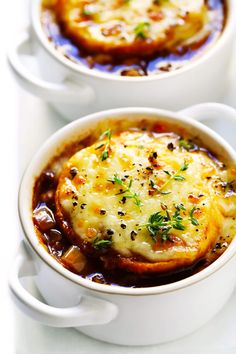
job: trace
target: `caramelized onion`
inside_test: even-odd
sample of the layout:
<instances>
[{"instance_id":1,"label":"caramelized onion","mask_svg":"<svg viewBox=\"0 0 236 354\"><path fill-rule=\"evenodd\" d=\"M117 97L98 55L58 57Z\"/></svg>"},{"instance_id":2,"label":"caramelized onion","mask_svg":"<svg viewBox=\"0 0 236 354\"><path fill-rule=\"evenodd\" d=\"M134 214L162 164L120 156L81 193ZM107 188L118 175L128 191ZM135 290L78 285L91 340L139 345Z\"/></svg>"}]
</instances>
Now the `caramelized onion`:
<instances>
[{"instance_id":1,"label":"caramelized onion","mask_svg":"<svg viewBox=\"0 0 236 354\"><path fill-rule=\"evenodd\" d=\"M45 204L42 204L34 210L33 215L34 220L37 226L39 227L40 231L44 232L55 227L56 226L56 222L54 216L52 212Z\"/></svg>"},{"instance_id":2,"label":"caramelized onion","mask_svg":"<svg viewBox=\"0 0 236 354\"><path fill-rule=\"evenodd\" d=\"M71 246L68 250L62 257L61 259L62 261L67 267L76 272L81 272L84 268L87 262L85 257L81 252L77 246Z\"/></svg>"}]
</instances>

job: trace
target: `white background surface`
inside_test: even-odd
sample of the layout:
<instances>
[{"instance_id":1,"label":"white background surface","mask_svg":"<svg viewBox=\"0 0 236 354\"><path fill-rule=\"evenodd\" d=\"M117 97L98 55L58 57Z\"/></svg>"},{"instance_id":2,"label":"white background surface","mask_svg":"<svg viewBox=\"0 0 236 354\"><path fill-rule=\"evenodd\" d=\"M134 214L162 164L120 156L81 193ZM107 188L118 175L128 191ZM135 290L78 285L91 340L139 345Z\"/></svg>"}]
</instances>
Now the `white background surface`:
<instances>
[{"instance_id":1,"label":"white background surface","mask_svg":"<svg viewBox=\"0 0 236 354\"><path fill-rule=\"evenodd\" d=\"M57 117L48 105L20 90L16 85L8 69L5 55L6 49L11 41L28 21L28 11L27 0L4 1L0 0L0 85L1 89L0 138L0 219L1 223L0 262L0 349L1 354L51 354L99 353L104 354L108 353L187 354L236 354L236 291L226 306L211 322L194 334L178 341L159 346L135 348L131 348L115 346L95 341L71 329L60 329L48 328L33 322L13 307L9 297L7 286L7 273L17 248L20 238L18 227L16 204L17 192L19 178L28 161L47 136L65 124L62 118ZM228 89L222 102L228 103L236 108L236 46L232 60Z\"/></svg>"}]
</instances>

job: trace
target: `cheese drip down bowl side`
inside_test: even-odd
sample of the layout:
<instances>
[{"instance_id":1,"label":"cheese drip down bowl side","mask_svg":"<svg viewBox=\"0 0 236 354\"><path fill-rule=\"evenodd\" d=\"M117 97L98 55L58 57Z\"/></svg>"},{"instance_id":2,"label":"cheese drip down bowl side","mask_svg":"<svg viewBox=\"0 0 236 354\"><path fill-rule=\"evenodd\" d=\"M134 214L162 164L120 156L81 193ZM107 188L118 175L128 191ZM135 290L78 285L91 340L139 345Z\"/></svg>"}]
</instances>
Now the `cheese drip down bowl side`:
<instances>
[{"instance_id":1,"label":"cheese drip down bowl side","mask_svg":"<svg viewBox=\"0 0 236 354\"><path fill-rule=\"evenodd\" d=\"M226 72L231 58L232 46L236 25L236 4L234 0L226 0L227 10L225 26L221 35L218 40L207 48L196 58L182 68L174 71L145 77L125 77L97 71L69 60L53 47L43 31L40 20L40 0L33 0L31 6L31 27L23 31L9 47L8 56L9 64L16 79L22 87L31 93L52 104L55 109L67 119L71 120L96 111L118 107L145 106L177 110L196 103L218 100L223 94L227 78ZM32 63L32 67L38 70L29 70ZM27 62L24 61L27 56Z\"/></svg>"},{"instance_id":2,"label":"cheese drip down bowl side","mask_svg":"<svg viewBox=\"0 0 236 354\"><path fill-rule=\"evenodd\" d=\"M35 178L66 141L70 141L75 136L79 138L96 127L97 123L103 120L112 119L118 120L124 117L129 120L137 120L143 117L153 120L161 120L179 125L199 136L206 146L230 163L236 163L236 154L234 150L223 138L203 124L191 119L191 115L197 118L207 117L212 114L224 116L224 120L234 129L236 122L236 115L235 111L224 106L206 104L199 110L197 106L179 113L148 108L125 108L96 113L74 122L66 126L53 135L42 147L30 164L23 178L19 195L19 212L23 231L25 235L25 246L21 247L13 263L9 280L11 292L15 302L23 311L36 320L48 325L63 327L76 327L82 332L94 338L113 343L127 345L145 345L165 342L179 338L192 332L201 326L214 316L222 307L228 299L235 288L236 278L234 270L236 263L236 242L235 238L226 251L213 263L198 273L182 280L169 284L155 287L143 288L129 288L99 284L83 278L67 270L50 255L38 240L32 220L32 195ZM45 304L33 297L22 285L20 281L21 276L33 274L36 285L44 299Z\"/></svg>"}]
</instances>

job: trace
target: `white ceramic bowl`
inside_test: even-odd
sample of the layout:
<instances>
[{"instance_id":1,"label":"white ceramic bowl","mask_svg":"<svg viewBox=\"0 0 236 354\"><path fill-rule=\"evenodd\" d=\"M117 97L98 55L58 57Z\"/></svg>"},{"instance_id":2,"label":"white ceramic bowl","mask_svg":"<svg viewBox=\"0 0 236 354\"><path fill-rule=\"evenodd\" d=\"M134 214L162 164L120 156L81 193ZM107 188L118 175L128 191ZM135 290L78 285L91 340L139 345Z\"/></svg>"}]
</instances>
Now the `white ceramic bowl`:
<instances>
[{"instance_id":1,"label":"white ceramic bowl","mask_svg":"<svg viewBox=\"0 0 236 354\"><path fill-rule=\"evenodd\" d=\"M96 129L97 122L109 118L120 119L124 117L137 120L143 117L153 120L161 119L170 122L176 122L200 137L211 150L224 156L226 160L236 164L236 152L225 140L212 130L196 120L206 119L211 120L220 116L229 132L235 131L236 123L236 111L231 108L217 104L204 104L195 106L178 113L150 108L128 108L112 110L93 114L78 120L66 126L53 135L42 147L30 164L23 178L19 195L19 210L22 227L24 231L27 250L22 245L15 259L10 274L10 288L15 302L24 312L36 320L48 325L60 327L75 327L89 336L108 342L127 345L144 345L165 342L181 337L199 328L217 313L228 299L235 287L236 281L235 269L236 263L236 238L231 244L224 254L208 267L196 274L180 281L166 285L147 288L128 288L99 284L83 278L67 270L52 257L39 242L32 221L32 194L35 178L42 170L58 148L75 136L82 138L86 132ZM40 301L31 295L21 284L20 278L27 274L33 274L37 286L47 304Z\"/></svg>"},{"instance_id":2,"label":"white ceramic bowl","mask_svg":"<svg viewBox=\"0 0 236 354\"><path fill-rule=\"evenodd\" d=\"M227 70L231 57L233 40L235 35L236 21L236 0L226 0L228 11L226 26L218 41L195 60L191 61L184 67L175 71L155 76L143 77L123 77L104 73L89 69L82 65L77 64L67 59L58 51L53 46L48 40L42 28L40 21L40 0L32 0L31 9L31 28L20 34L9 50L8 56L9 62L14 74L20 85L31 93L51 103L55 109L68 119L73 119L100 110L118 107L137 106L145 106L176 110L196 103L210 101L217 101L224 91L227 75ZM30 71L30 64L35 64L38 68L38 75ZM27 62L23 65L23 59L27 55ZM31 62L36 60L36 64Z\"/></svg>"}]
</instances>

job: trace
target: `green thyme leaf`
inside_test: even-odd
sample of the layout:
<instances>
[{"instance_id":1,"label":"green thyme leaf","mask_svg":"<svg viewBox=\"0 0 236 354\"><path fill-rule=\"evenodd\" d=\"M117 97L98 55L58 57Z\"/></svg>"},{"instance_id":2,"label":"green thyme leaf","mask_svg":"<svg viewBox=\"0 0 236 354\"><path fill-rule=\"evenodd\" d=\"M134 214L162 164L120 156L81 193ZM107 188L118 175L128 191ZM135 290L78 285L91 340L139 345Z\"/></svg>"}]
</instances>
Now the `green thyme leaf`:
<instances>
[{"instance_id":1,"label":"green thyme leaf","mask_svg":"<svg viewBox=\"0 0 236 354\"><path fill-rule=\"evenodd\" d=\"M106 136L110 141L112 134L111 133L111 129L109 129L105 131L100 135L99 139L101 140L105 138Z\"/></svg>"},{"instance_id":2,"label":"green thyme leaf","mask_svg":"<svg viewBox=\"0 0 236 354\"><path fill-rule=\"evenodd\" d=\"M181 210L185 211L186 209L183 203L179 203L181 204L175 204L175 208L179 211Z\"/></svg>"},{"instance_id":3,"label":"green thyme leaf","mask_svg":"<svg viewBox=\"0 0 236 354\"><path fill-rule=\"evenodd\" d=\"M183 162L185 163L181 166L180 171L186 171L188 169L189 165L186 161Z\"/></svg>"},{"instance_id":4,"label":"green thyme leaf","mask_svg":"<svg viewBox=\"0 0 236 354\"><path fill-rule=\"evenodd\" d=\"M181 223L175 223L177 224L173 224L172 226L174 229L181 230L185 230L184 224L183 226Z\"/></svg>"},{"instance_id":5,"label":"green thyme leaf","mask_svg":"<svg viewBox=\"0 0 236 354\"><path fill-rule=\"evenodd\" d=\"M109 155L108 151L106 150L102 152L101 159L103 161L107 159Z\"/></svg>"},{"instance_id":6,"label":"green thyme leaf","mask_svg":"<svg viewBox=\"0 0 236 354\"><path fill-rule=\"evenodd\" d=\"M176 175L172 178L175 180L179 181L183 181L186 179L182 176L180 175Z\"/></svg>"},{"instance_id":7,"label":"green thyme leaf","mask_svg":"<svg viewBox=\"0 0 236 354\"><path fill-rule=\"evenodd\" d=\"M194 217L194 212L196 209L195 205L190 211L190 219L191 223L195 226L198 226L199 224L198 220Z\"/></svg>"},{"instance_id":8,"label":"green thyme leaf","mask_svg":"<svg viewBox=\"0 0 236 354\"><path fill-rule=\"evenodd\" d=\"M164 173L170 176L171 176L171 173L169 171L165 170L163 170Z\"/></svg>"},{"instance_id":9,"label":"green thyme leaf","mask_svg":"<svg viewBox=\"0 0 236 354\"><path fill-rule=\"evenodd\" d=\"M103 147L105 144L104 143L99 145L94 149L97 150Z\"/></svg>"},{"instance_id":10,"label":"green thyme leaf","mask_svg":"<svg viewBox=\"0 0 236 354\"><path fill-rule=\"evenodd\" d=\"M150 23L148 22L140 22L135 28L134 30L136 35L136 38L146 39L147 37L147 31L148 31L150 27Z\"/></svg>"},{"instance_id":11,"label":"green thyme leaf","mask_svg":"<svg viewBox=\"0 0 236 354\"><path fill-rule=\"evenodd\" d=\"M179 140L179 147L183 148L188 151L194 149L195 146L194 145L192 142L184 139L180 139L182 140Z\"/></svg>"},{"instance_id":12,"label":"green thyme leaf","mask_svg":"<svg viewBox=\"0 0 236 354\"><path fill-rule=\"evenodd\" d=\"M111 178L113 179L107 180L114 183L116 183L123 186L123 181L119 178L117 174L116 174Z\"/></svg>"},{"instance_id":13,"label":"green thyme leaf","mask_svg":"<svg viewBox=\"0 0 236 354\"><path fill-rule=\"evenodd\" d=\"M174 229L181 230L185 230L185 228L183 224L182 225L183 219L180 215L180 213L177 209L174 215L173 214L172 226Z\"/></svg>"},{"instance_id":14,"label":"green thyme leaf","mask_svg":"<svg viewBox=\"0 0 236 354\"><path fill-rule=\"evenodd\" d=\"M185 226L183 224L183 219L180 214L178 210L171 216L168 210L166 210L164 214L164 215L160 212L155 213L150 216L146 225L151 237L152 237L154 241L157 241L158 237L162 240L160 241L165 241L170 239L169 234L169 233L172 228L174 229L181 230L185 230Z\"/></svg>"},{"instance_id":15,"label":"green thyme leaf","mask_svg":"<svg viewBox=\"0 0 236 354\"><path fill-rule=\"evenodd\" d=\"M117 184L125 188L115 195L117 195L124 194L125 198L132 199L134 200L134 204L138 206L139 208L142 206L142 202L141 201L140 196L138 193L134 192L131 190L133 182L133 181L131 178L128 185L124 183L122 179L116 174L109 180L108 181L114 184Z\"/></svg>"},{"instance_id":16,"label":"green thyme leaf","mask_svg":"<svg viewBox=\"0 0 236 354\"><path fill-rule=\"evenodd\" d=\"M157 193L163 195L167 195L171 193L170 191L161 191L160 187L157 186L153 180L149 180L149 185L152 189L156 190Z\"/></svg>"},{"instance_id":17,"label":"green thyme leaf","mask_svg":"<svg viewBox=\"0 0 236 354\"><path fill-rule=\"evenodd\" d=\"M109 156L109 153L111 149L111 145L110 142L112 134L111 133L111 129L108 129L100 135L99 140L106 138L108 139L108 142L106 144L104 143L101 144L96 147L95 150L97 150L103 148L102 154L101 155L101 159L102 161L106 160Z\"/></svg>"},{"instance_id":18,"label":"green thyme leaf","mask_svg":"<svg viewBox=\"0 0 236 354\"><path fill-rule=\"evenodd\" d=\"M189 166L189 165L185 160L183 164L178 171L172 174L168 171L167 170L163 170L163 172L169 176L171 177L159 188L159 192L160 192L173 180L182 181L186 180L184 179L186 178L181 175L178 174L181 172L183 172L187 170Z\"/></svg>"},{"instance_id":19,"label":"green thyme leaf","mask_svg":"<svg viewBox=\"0 0 236 354\"><path fill-rule=\"evenodd\" d=\"M128 189L129 187L129 190L132 186L133 180L131 179L129 183Z\"/></svg>"},{"instance_id":20,"label":"green thyme leaf","mask_svg":"<svg viewBox=\"0 0 236 354\"><path fill-rule=\"evenodd\" d=\"M154 189L158 189L158 187L153 180L150 179L149 182L149 186Z\"/></svg>"},{"instance_id":21,"label":"green thyme leaf","mask_svg":"<svg viewBox=\"0 0 236 354\"><path fill-rule=\"evenodd\" d=\"M143 205L140 199L140 198L139 194L135 193L134 193L133 197L135 205L137 205L139 208Z\"/></svg>"},{"instance_id":22,"label":"green thyme leaf","mask_svg":"<svg viewBox=\"0 0 236 354\"><path fill-rule=\"evenodd\" d=\"M106 239L101 239L98 237L96 237L92 242L93 247L97 250L101 250L102 248L109 247L112 245L112 238Z\"/></svg>"}]
</instances>

